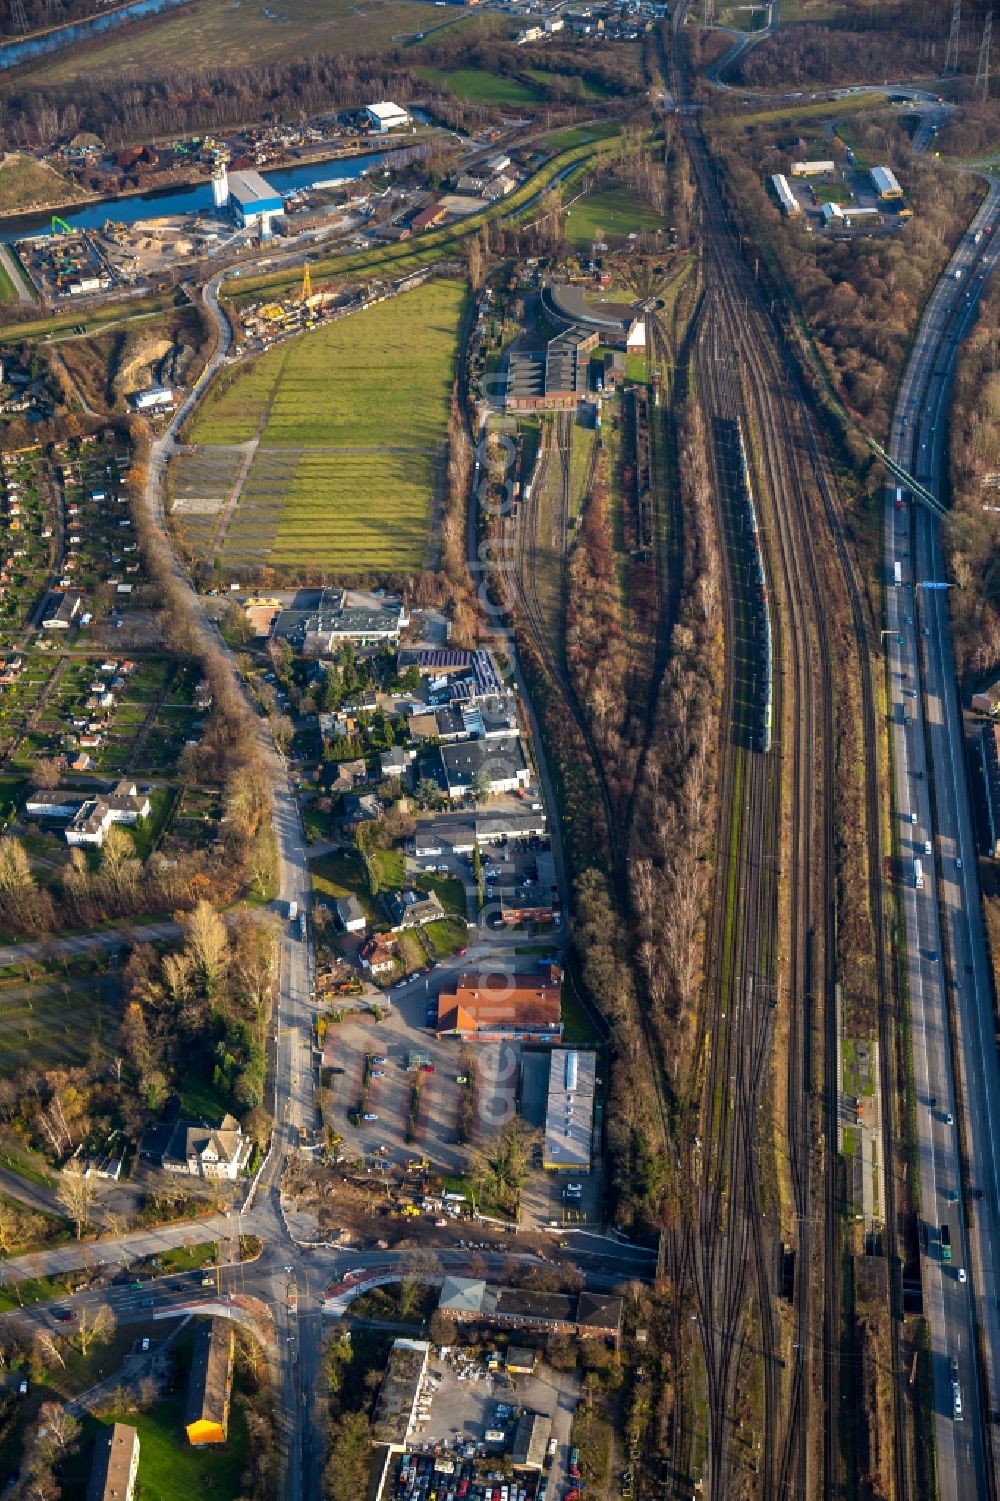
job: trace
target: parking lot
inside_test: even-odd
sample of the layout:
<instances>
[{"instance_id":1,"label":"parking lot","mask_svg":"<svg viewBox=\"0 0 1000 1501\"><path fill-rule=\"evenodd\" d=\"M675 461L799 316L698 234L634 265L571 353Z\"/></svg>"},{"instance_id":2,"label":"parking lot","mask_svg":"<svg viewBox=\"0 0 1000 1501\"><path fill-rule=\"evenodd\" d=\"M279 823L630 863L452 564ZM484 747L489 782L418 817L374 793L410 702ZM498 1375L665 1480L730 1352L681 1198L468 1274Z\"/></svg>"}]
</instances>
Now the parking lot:
<instances>
[{"instance_id":1,"label":"parking lot","mask_svg":"<svg viewBox=\"0 0 1000 1501\"><path fill-rule=\"evenodd\" d=\"M500 1461L506 1450L499 1442L486 1440L486 1434L504 1433L509 1464L509 1446L521 1411L545 1414L550 1418L557 1449L551 1468L543 1474L520 1471L516 1485L527 1489L526 1501L537 1493L531 1483L547 1477L550 1496L556 1497L567 1465L572 1419L580 1396L576 1372L560 1372L540 1363L533 1375L490 1373L482 1362L454 1350L446 1356L432 1356L427 1372L422 1408L431 1410L428 1418L417 1426L412 1440L412 1449L446 1447L461 1460L476 1461L480 1486L489 1474L490 1457ZM468 1476L458 1465L457 1473L471 1482L467 1494L475 1487L470 1463ZM485 1492L482 1497L471 1497L471 1501L485 1501Z\"/></svg>"},{"instance_id":2,"label":"parking lot","mask_svg":"<svg viewBox=\"0 0 1000 1501\"><path fill-rule=\"evenodd\" d=\"M445 1171L461 1172L467 1158L467 1146L460 1141L462 1108L467 1086L456 1083L467 1061L480 1062L480 1049L465 1051L456 1039L437 1039L426 1023L430 991L421 985L399 999L382 1022L363 1012L349 1012L344 1022L328 1027L324 1050L324 1064L335 1071L329 1077L332 1096L332 1122L344 1141L345 1155L373 1155L379 1147L389 1149L381 1154L387 1162L398 1165L421 1153ZM412 1053L422 1053L432 1067L421 1071L420 1098L410 1142L406 1140L416 1071L410 1067ZM387 1060L370 1068L364 1113L377 1116L377 1120L355 1124L351 1118L363 1094L366 1058L370 1054ZM483 1124L478 1085L474 1094L471 1142L490 1126Z\"/></svg>"}]
</instances>

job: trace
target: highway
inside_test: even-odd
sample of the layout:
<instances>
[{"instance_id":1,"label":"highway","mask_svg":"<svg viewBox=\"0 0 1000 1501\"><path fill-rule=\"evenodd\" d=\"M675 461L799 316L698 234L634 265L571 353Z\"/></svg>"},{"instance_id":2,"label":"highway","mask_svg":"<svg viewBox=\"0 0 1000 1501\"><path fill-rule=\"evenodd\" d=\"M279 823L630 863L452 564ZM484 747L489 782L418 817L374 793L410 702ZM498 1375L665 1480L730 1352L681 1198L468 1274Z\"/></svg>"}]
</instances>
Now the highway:
<instances>
[{"instance_id":1,"label":"highway","mask_svg":"<svg viewBox=\"0 0 1000 1501\"><path fill-rule=\"evenodd\" d=\"M898 877L903 885L919 1157L922 1283L932 1352L938 1478L941 1501L990 1495L995 1464L991 1412L1000 1406L997 1388L1000 1354L997 1128L1000 1123L1000 1085L964 753L964 734L948 625L947 593L921 585L945 580L938 516L925 506L897 508L895 485L886 490L884 527L891 679L891 729L900 853ZM899 393L890 439L890 454L933 494L942 494L949 400L958 348L975 320L979 297L1000 251L1000 185L991 184L985 201L927 303ZM948 1224L953 1248L951 1264L941 1255L941 1225ZM976 1325L982 1329L983 1370L976 1356ZM899 561L903 584L893 587L893 568ZM956 1406L953 1380L957 1375L961 1404ZM923 864L919 890L914 861Z\"/></svg>"}]
</instances>

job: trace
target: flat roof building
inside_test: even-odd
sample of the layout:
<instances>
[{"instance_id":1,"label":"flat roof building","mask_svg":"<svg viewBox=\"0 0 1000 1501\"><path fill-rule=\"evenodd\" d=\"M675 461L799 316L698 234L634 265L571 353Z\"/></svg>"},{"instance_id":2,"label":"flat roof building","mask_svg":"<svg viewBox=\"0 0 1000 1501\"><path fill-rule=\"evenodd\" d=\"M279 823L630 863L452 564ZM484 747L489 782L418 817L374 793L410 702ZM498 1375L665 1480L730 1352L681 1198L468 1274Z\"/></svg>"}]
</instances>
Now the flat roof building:
<instances>
[{"instance_id":1,"label":"flat roof building","mask_svg":"<svg viewBox=\"0 0 1000 1501\"><path fill-rule=\"evenodd\" d=\"M573 1049L554 1048L551 1055L543 1153L543 1166L546 1170L579 1173L589 1172L591 1168L596 1070L596 1054Z\"/></svg>"},{"instance_id":2,"label":"flat roof building","mask_svg":"<svg viewBox=\"0 0 1000 1501\"><path fill-rule=\"evenodd\" d=\"M792 162L790 170L793 177L806 177L824 175L835 172L835 163L831 160L816 160Z\"/></svg>"},{"instance_id":3,"label":"flat roof building","mask_svg":"<svg viewBox=\"0 0 1000 1501\"><path fill-rule=\"evenodd\" d=\"M234 1330L227 1320L213 1317L198 1327L189 1381L185 1428L189 1443L193 1445L224 1443L227 1437L234 1353Z\"/></svg>"},{"instance_id":4,"label":"flat roof building","mask_svg":"<svg viewBox=\"0 0 1000 1501\"><path fill-rule=\"evenodd\" d=\"M373 1442L388 1444L396 1448L405 1447L415 1426L418 1402L430 1352L428 1341L399 1338L394 1341L377 1401L372 1427Z\"/></svg>"},{"instance_id":5,"label":"flat roof building","mask_svg":"<svg viewBox=\"0 0 1000 1501\"><path fill-rule=\"evenodd\" d=\"M892 169L887 166L876 166L870 170L870 176L874 187L879 198L884 201L903 198L903 191Z\"/></svg>"},{"instance_id":6,"label":"flat roof building","mask_svg":"<svg viewBox=\"0 0 1000 1501\"><path fill-rule=\"evenodd\" d=\"M552 1426L551 1418L544 1414L526 1411L519 1418L515 1432L511 1453L511 1462L515 1467L541 1470L544 1464L547 1446Z\"/></svg>"},{"instance_id":7,"label":"flat roof building","mask_svg":"<svg viewBox=\"0 0 1000 1501\"><path fill-rule=\"evenodd\" d=\"M796 216L801 213L801 208L797 199L791 189L786 178L783 174L773 174L770 180L772 187L782 210L788 217Z\"/></svg>"},{"instance_id":8,"label":"flat roof building","mask_svg":"<svg viewBox=\"0 0 1000 1501\"><path fill-rule=\"evenodd\" d=\"M268 229L270 219L284 214L284 200L254 168L229 174L230 205L239 223L247 227L259 223L263 229Z\"/></svg>"},{"instance_id":9,"label":"flat roof building","mask_svg":"<svg viewBox=\"0 0 1000 1501\"><path fill-rule=\"evenodd\" d=\"M93 1460L87 1492L87 1501L133 1501L140 1454L140 1441L136 1428L128 1424L115 1422L110 1428L104 1428L95 1441Z\"/></svg>"},{"instance_id":10,"label":"flat roof building","mask_svg":"<svg viewBox=\"0 0 1000 1501\"><path fill-rule=\"evenodd\" d=\"M412 119L406 110L391 101L382 101L368 106L364 112L370 128L379 133L384 133L409 126Z\"/></svg>"},{"instance_id":11,"label":"flat roof building","mask_svg":"<svg viewBox=\"0 0 1000 1501\"><path fill-rule=\"evenodd\" d=\"M499 795L527 787L530 781L530 770L520 737L515 734L501 735L481 740L468 740L434 747L422 753L417 759L417 777L434 781L451 801L459 801L473 792L478 781L482 780L489 795Z\"/></svg>"}]
</instances>

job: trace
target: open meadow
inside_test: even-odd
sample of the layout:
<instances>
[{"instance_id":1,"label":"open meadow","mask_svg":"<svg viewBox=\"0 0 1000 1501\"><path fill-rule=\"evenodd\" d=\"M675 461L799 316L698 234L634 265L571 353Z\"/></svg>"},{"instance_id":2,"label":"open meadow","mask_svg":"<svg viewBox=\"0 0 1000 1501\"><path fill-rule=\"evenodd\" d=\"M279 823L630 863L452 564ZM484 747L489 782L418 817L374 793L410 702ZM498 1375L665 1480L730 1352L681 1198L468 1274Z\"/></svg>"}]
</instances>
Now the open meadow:
<instances>
[{"instance_id":1,"label":"open meadow","mask_svg":"<svg viewBox=\"0 0 1000 1501\"><path fill-rule=\"evenodd\" d=\"M349 574L422 567L427 553L428 525L440 477L464 286L441 279L293 340L223 377L195 415L189 437L198 448L175 473L175 520L190 547L207 558L210 547L225 567L244 569L269 564L290 568L313 565ZM233 479L234 444L258 443L232 512L215 523Z\"/></svg>"}]
</instances>

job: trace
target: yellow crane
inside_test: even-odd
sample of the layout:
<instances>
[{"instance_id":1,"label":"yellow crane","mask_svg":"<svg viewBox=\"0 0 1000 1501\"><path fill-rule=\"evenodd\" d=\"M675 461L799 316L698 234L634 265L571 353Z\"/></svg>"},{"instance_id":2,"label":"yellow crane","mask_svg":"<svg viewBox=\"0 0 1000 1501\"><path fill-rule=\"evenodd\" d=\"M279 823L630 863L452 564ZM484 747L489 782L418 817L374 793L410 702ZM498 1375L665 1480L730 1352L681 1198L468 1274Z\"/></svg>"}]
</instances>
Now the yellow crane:
<instances>
[{"instance_id":1,"label":"yellow crane","mask_svg":"<svg viewBox=\"0 0 1000 1501\"><path fill-rule=\"evenodd\" d=\"M312 295L311 274L310 266L306 263L304 271L300 299L301 304L307 304Z\"/></svg>"}]
</instances>

